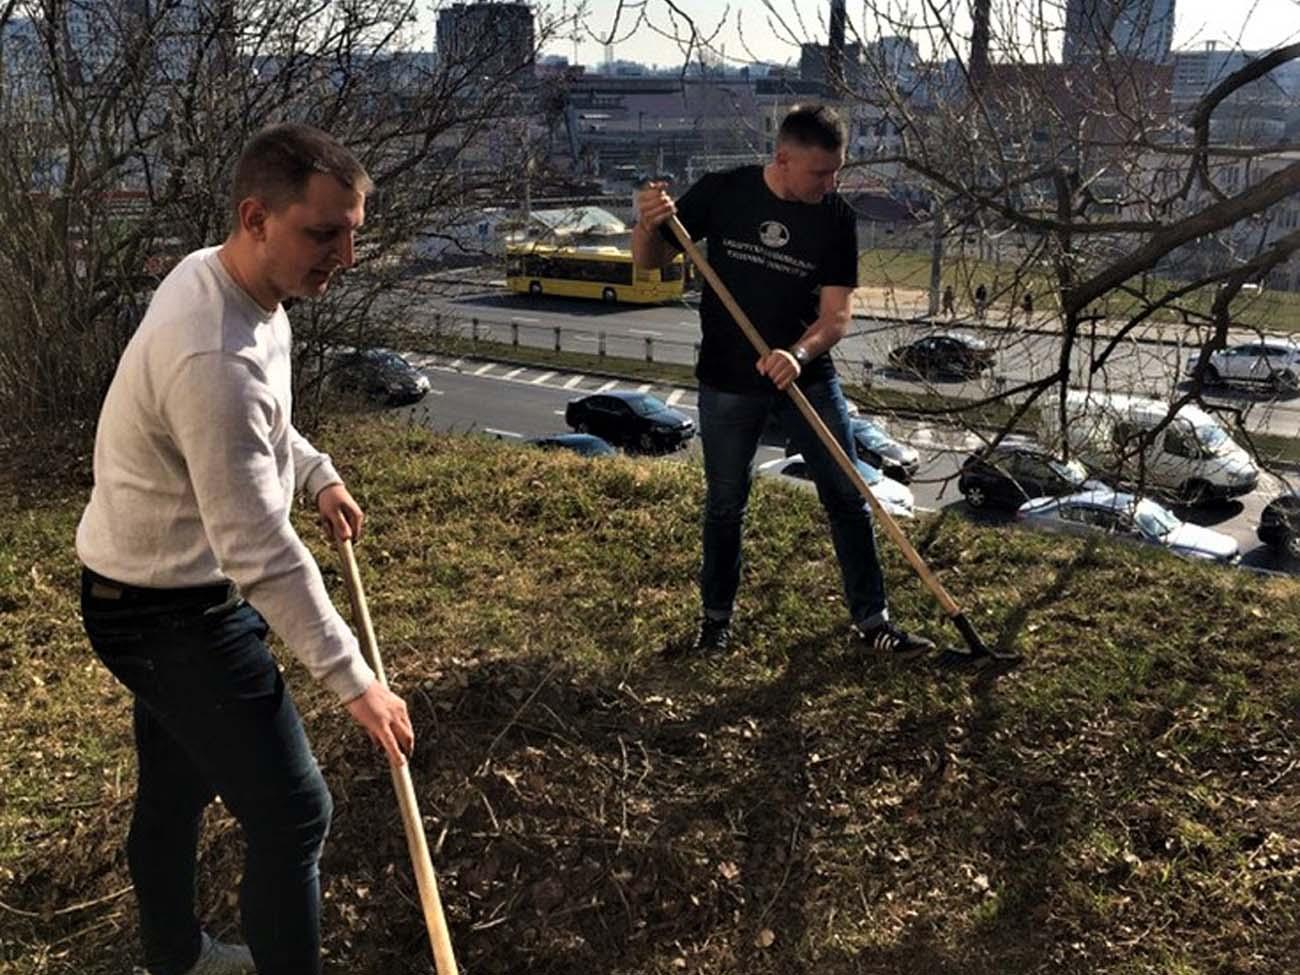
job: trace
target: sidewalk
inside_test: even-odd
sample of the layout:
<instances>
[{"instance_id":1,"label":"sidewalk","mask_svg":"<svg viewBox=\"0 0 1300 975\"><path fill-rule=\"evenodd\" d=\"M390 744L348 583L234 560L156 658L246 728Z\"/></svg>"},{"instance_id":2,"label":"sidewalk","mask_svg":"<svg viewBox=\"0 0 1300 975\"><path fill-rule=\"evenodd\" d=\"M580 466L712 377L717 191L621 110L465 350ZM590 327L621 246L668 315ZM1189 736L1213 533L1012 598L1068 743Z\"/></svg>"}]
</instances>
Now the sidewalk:
<instances>
[{"instance_id":1,"label":"sidewalk","mask_svg":"<svg viewBox=\"0 0 1300 975\"><path fill-rule=\"evenodd\" d=\"M868 286L855 289L853 318L919 326L947 327L969 331L1057 336L1062 334L1060 319L1052 312L1040 312L1031 316L1031 324L1027 324L1025 315L1018 307L1013 310L1003 306L990 306L985 322L977 321L973 309L964 309L952 319L942 315L928 316L929 292L917 289L899 289ZM1197 332L1205 333L1211 326L1165 321L1145 321L1125 336L1125 341L1184 348L1190 352L1198 349ZM1128 324L1128 320L1111 318L1085 322L1080 328L1079 339L1110 339ZM1261 334L1259 329L1248 326L1232 326L1229 331L1229 343L1257 340Z\"/></svg>"}]
</instances>

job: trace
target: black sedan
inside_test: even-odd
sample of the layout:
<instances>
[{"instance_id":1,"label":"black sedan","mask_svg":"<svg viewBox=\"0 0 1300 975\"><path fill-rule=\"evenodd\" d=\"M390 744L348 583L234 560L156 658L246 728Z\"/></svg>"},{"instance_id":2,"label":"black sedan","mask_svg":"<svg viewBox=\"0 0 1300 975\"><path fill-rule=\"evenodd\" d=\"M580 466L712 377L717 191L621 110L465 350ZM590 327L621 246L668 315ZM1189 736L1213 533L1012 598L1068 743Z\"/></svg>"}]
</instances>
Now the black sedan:
<instances>
[{"instance_id":1,"label":"black sedan","mask_svg":"<svg viewBox=\"0 0 1300 975\"><path fill-rule=\"evenodd\" d=\"M389 349L375 348L343 354L332 370L332 379L336 389L346 394L360 394L373 401L396 405L414 403L423 398L431 388L428 378L399 354Z\"/></svg>"},{"instance_id":2,"label":"black sedan","mask_svg":"<svg viewBox=\"0 0 1300 975\"><path fill-rule=\"evenodd\" d=\"M1027 440L1006 440L991 450L977 452L966 459L959 475L958 488L972 508L992 507L1017 508L1028 500L1039 497L1068 495L1084 489L1088 479L1088 471L1077 461L1062 461L1039 445Z\"/></svg>"},{"instance_id":3,"label":"black sedan","mask_svg":"<svg viewBox=\"0 0 1300 975\"><path fill-rule=\"evenodd\" d=\"M923 337L908 344L896 347L889 354L889 361L895 367L926 378L950 378L967 379L974 378L993 365L994 351L987 343L976 337L959 333L940 333Z\"/></svg>"},{"instance_id":4,"label":"black sedan","mask_svg":"<svg viewBox=\"0 0 1300 975\"><path fill-rule=\"evenodd\" d=\"M1269 546L1278 553L1300 561L1300 493L1280 495L1264 507L1257 530L1257 535L1261 542Z\"/></svg>"},{"instance_id":5,"label":"black sedan","mask_svg":"<svg viewBox=\"0 0 1300 975\"><path fill-rule=\"evenodd\" d=\"M611 391L591 395L568 402L565 414L566 422L578 432L594 434L613 444L634 448L648 453L676 450L695 436L695 423L684 414L668 406L655 396L646 393L626 391Z\"/></svg>"},{"instance_id":6,"label":"black sedan","mask_svg":"<svg viewBox=\"0 0 1300 975\"><path fill-rule=\"evenodd\" d=\"M547 450L567 450L584 457L596 457L613 456L618 453L613 446L600 437L582 433L564 433L534 438L527 441L530 445Z\"/></svg>"}]
</instances>

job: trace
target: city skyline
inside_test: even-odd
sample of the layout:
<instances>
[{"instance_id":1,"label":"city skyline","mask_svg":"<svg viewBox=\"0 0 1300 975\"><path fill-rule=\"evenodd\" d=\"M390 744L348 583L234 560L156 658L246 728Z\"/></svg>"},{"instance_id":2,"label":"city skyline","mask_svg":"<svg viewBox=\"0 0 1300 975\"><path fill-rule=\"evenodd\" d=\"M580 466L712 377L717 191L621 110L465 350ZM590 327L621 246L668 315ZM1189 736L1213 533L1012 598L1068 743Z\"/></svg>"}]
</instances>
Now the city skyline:
<instances>
[{"instance_id":1,"label":"city skyline","mask_svg":"<svg viewBox=\"0 0 1300 975\"><path fill-rule=\"evenodd\" d=\"M826 0L811 3L800 0L730 0L728 16L713 42L714 53L725 53L728 63L797 63L800 55L795 40L825 42L829 4ZM1252 0L1244 7L1215 0L1177 0L1173 41L1174 50L1201 49L1211 40L1221 46L1261 51L1300 39L1300 0ZM626 36L640 9L648 8L651 22L663 31L671 28L667 3L649 2L625 3L612 52L614 59L664 66L680 64L683 56L673 41L641 23L633 37ZM613 26L619 0L551 0L540 7L539 23L568 14L581 5L588 13L577 43L578 63L594 67L605 61L606 51L602 42ZM676 6L694 18L702 33L719 29L721 18L717 6L709 0L674 0ZM543 53L573 60L575 50L572 30L564 29L543 44ZM994 24L1006 23L1005 13L1016 5L1014 0L995 0ZM1054 32L1050 56L1060 59L1061 30ZM850 10L850 40L861 27L861 5L856 19ZM954 21L957 33L969 34L968 20L962 15ZM891 8L915 8L915 0L892 0ZM1065 1L1061 0L1055 18L1063 28Z\"/></svg>"}]
</instances>

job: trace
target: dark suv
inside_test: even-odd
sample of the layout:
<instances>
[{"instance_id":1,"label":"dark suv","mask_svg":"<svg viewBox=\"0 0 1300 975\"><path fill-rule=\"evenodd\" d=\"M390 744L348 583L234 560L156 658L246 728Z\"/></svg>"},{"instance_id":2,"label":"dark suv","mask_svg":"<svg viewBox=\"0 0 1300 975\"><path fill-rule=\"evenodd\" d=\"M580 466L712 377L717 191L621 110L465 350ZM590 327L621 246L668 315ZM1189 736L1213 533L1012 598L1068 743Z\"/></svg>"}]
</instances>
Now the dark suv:
<instances>
[{"instance_id":1,"label":"dark suv","mask_svg":"<svg viewBox=\"0 0 1300 975\"><path fill-rule=\"evenodd\" d=\"M401 405L419 402L430 390L429 380L421 371L396 352L382 348L373 348L362 351L343 354L339 359L331 377L335 387L340 393L361 395L374 402Z\"/></svg>"},{"instance_id":2,"label":"dark suv","mask_svg":"<svg viewBox=\"0 0 1300 975\"><path fill-rule=\"evenodd\" d=\"M565 413L566 422L578 432L595 434L614 444L650 453L676 450L695 436L695 423L684 414L668 406L655 396L646 393L626 391L611 391L591 395L568 402Z\"/></svg>"},{"instance_id":3,"label":"dark suv","mask_svg":"<svg viewBox=\"0 0 1300 975\"><path fill-rule=\"evenodd\" d=\"M1280 554L1300 561L1300 493L1283 494L1267 504L1261 513L1260 523L1257 528L1257 537Z\"/></svg>"},{"instance_id":4,"label":"dark suv","mask_svg":"<svg viewBox=\"0 0 1300 975\"><path fill-rule=\"evenodd\" d=\"M1087 470L1077 461L1065 462L1055 457L1043 447L1031 441L1008 439L989 451L980 451L966 458L959 476L958 487L972 509L990 506L1016 508L1029 499L1046 496L1060 496L1080 491L1088 480Z\"/></svg>"}]
</instances>

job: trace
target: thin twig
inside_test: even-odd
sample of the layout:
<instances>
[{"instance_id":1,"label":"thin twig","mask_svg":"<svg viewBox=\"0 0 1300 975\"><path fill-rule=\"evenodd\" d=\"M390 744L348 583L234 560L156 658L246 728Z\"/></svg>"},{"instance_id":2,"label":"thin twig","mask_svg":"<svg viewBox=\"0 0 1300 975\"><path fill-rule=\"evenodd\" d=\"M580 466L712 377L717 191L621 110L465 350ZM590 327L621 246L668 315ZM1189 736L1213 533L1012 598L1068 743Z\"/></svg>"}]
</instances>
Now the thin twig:
<instances>
[{"instance_id":1,"label":"thin twig","mask_svg":"<svg viewBox=\"0 0 1300 975\"><path fill-rule=\"evenodd\" d=\"M128 885L120 890L96 899L75 904L61 909L45 912L35 912L17 908L0 901L0 908L8 912L18 916L41 919L51 917L65 915L103 904L118 898L133 890L133 885Z\"/></svg>"}]
</instances>

